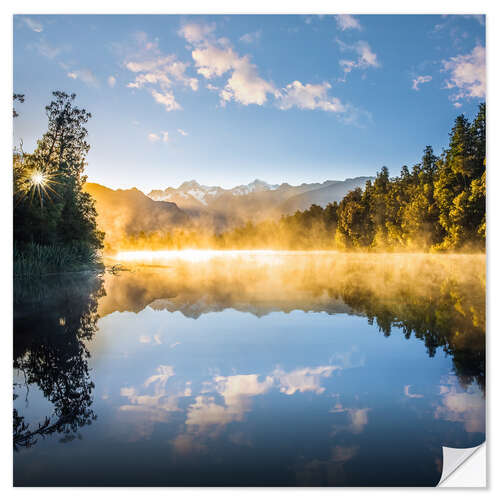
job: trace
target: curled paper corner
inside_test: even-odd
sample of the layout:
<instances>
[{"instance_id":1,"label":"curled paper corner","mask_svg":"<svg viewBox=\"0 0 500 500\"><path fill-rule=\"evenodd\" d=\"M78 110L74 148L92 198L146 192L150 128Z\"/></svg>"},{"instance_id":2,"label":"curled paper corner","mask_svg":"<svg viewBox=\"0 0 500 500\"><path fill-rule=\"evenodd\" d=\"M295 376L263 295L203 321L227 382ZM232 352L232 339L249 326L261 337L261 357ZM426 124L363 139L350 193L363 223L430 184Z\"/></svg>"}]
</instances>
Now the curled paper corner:
<instances>
[{"instance_id":1,"label":"curled paper corner","mask_svg":"<svg viewBox=\"0 0 500 500\"><path fill-rule=\"evenodd\" d=\"M486 448L485 442L478 446L469 448L458 448L442 447L443 455L443 459L442 474L437 487L486 487Z\"/></svg>"}]
</instances>

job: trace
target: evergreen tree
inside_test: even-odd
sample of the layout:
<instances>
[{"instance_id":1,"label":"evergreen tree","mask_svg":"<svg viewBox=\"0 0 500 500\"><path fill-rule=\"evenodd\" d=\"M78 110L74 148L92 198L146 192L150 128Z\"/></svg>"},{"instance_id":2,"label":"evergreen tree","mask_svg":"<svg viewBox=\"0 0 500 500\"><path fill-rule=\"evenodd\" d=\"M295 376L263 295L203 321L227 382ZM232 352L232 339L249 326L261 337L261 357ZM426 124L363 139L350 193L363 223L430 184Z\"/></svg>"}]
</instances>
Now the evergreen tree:
<instances>
[{"instance_id":1,"label":"evergreen tree","mask_svg":"<svg viewBox=\"0 0 500 500\"><path fill-rule=\"evenodd\" d=\"M86 140L87 132L85 125L91 116L87 111L74 105L75 94L70 95L60 91L53 92L54 100L45 108L48 119L48 130L37 143L35 151L30 154L23 152L22 148L14 152L14 240L16 245L21 246L30 243L49 245L69 246L81 249L82 255L92 256L102 245L104 234L97 229L96 220L96 212L93 199L82 189L87 177L83 174L86 163L86 156L90 147Z\"/></svg>"}]
</instances>

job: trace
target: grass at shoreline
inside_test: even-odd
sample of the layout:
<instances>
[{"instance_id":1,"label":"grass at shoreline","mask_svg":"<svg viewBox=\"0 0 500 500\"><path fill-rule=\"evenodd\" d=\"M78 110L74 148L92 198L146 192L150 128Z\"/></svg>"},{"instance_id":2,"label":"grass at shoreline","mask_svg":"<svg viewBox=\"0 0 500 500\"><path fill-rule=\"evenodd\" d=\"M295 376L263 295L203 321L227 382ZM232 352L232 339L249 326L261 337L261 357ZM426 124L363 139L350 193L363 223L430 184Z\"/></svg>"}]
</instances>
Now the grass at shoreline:
<instances>
[{"instance_id":1,"label":"grass at shoreline","mask_svg":"<svg viewBox=\"0 0 500 500\"><path fill-rule=\"evenodd\" d=\"M21 246L14 246L14 276L38 276L56 273L103 269L103 265L101 261L98 253L87 245L82 244L62 245L43 245L32 243Z\"/></svg>"}]
</instances>

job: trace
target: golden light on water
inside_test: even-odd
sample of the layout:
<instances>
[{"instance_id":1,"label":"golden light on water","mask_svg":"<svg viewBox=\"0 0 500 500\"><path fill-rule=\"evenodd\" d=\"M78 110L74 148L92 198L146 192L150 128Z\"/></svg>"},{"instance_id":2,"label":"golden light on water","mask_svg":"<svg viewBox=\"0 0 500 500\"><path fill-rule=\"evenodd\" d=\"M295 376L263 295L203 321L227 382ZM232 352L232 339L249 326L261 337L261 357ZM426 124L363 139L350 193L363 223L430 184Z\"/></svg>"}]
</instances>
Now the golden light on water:
<instances>
[{"instance_id":1,"label":"golden light on water","mask_svg":"<svg viewBox=\"0 0 500 500\"><path fill-rule=\"evenodd\" d=\"M291 255L297 255L305 253L310 254L316 254L335 253L330 251L312 251L304 252L298 251L264 250L213 250L207 249L203 250L197 249L186 249L184 250L150 251L145 250L139 251L122 251L117 253L114 257L115 260L130 262L147 263L171 261L176 260L180 260L192 262L204 262L219 258L243 258L247 259L260 258L273 258Z\"/></svg>"}]
</instances>

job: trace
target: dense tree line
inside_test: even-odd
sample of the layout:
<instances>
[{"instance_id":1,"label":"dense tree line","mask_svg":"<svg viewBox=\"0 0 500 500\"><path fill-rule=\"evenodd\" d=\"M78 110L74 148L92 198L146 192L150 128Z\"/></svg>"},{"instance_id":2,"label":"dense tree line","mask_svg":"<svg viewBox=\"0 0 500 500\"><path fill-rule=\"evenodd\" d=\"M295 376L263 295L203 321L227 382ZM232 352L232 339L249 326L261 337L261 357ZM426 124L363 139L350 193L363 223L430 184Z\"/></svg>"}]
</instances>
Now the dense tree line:
<instances>
[{"instance_id":1,"label":"dense tree line","mask_svg":"<svg viewBox=\"0 0 500 500\"><path fill-rule=\"evenodd\" d=\"M87 111L74 105L75 94L69 95L59 90L53 93L54 100L45 108L48 119L48 130L37 143L35 150L31 153L24 152L22 146L14 151L13 166L14 194L14 230L15 262L23 262L23 270L40 268L47 269L44 261L51 260L54 265L47 268L54 271L71 261L76 265L86 264L95 260L97 250L102 247L104 234L97 229L94 202L91 196L82 189L86 179L84 172L86 157L90 147L86 140L87 132L85 125L91 116ZM14 99L23 102L24 96L15 93ZM35 262L34 266L26 266L24 261ZM14 116L19 115L14 109Z\"/></svg>"},{"instance_id":2,"label":"dense tree line","mask_svg":"<svg viewBox=\"0 0 500 500\"><path fill-rule=\"evenodd\" d=\"M426 147L421 161L410 169L404 165L399 176L390 179L388 169L384 166L373 181L368 181L364 189L358 188L348 193L339 204L333 203L324 208L314 205L307 210L283 217L278 221L256 224L248 223L244 226L222 234L215 240L223 247L265 247L299 249L319 248L364 249L398 249L444 251L462 251L484 249L486 229L485 207L486 203L486 108L484 103L479 106L478 114L472 124L462 115L457 117L451 132L449 145L439 158L435 155L431 146Z\"/></svg>"}]
</instances>

